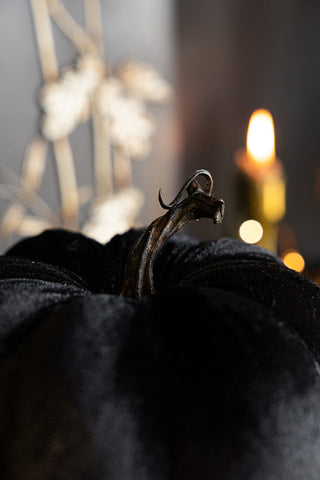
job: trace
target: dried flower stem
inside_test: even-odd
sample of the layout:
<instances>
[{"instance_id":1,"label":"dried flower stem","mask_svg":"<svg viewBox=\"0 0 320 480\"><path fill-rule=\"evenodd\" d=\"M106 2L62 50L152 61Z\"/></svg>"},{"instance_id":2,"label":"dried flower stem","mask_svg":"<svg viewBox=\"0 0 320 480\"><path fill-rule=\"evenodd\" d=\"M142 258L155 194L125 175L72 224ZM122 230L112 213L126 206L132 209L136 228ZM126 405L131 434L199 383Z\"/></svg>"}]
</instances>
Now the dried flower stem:
<instances>
[{"instance_id":1,"label":"dried flower stem","mask_svg":"<svg viewBox=\"0 0 320 480\"><path fill-rule=\"evenodd\" d=\"M91 202L94 196L92 187L87 185L86 186L82 186L78 188L79 202L79 206L81 207L90 202Z\"/></svg>"},{"instance_id":2,"label":"dried flower stem","mask_svg":"<svg viewBox=\"0 0 320 480\"><path fill-rule=\"evenodd\" d=\"M79 224L79 195L77 187L76 176L72 152L69 140L70 139L66 138L53 143L54 151L55 155L59 181L61 200L61 212L63 225L72 228L77 228Z\"/></svg>"},{"instance_id":3,"label":"dried flower stem","mask_svg":"<svg viewBox=\"0 0 320 480\"><path fill-rule=\"evenodd\" d=\"M98 48L100 54L103 58L104 52L104 48L103 41L101 7L100 0L85 0L84 4L85 12L86 30L92 39L95 44Z\"/></svg>"},{"instance_id":4,"label":"dried flower stem","mask_svg":"<svg viewBox=\"0 0 320 480\"><path fill-rule=\"evenodd\" d=\"M11 197L13 196L22 204L27 208L34 212L35 215L49 219L55 224L59 224L59 219L57 216L44 200L17 175L11 170L3 165L0 165L0 175L4 180L4 184L1 185L1 189L10 193Z\"/></svg>"},{"instance_id":5,"label":"dried flower stem","mask_svg":"<svg viewBox=\"0 0 320 480\"><path fill-rule=\"evenodd\" d=\"M98 197L101 197L113 192L112 156L111 155L111 144L108 126L106 124L102 119L100 112L93 102L92 111L93 124L94 146L94 158L95 174L96 192Z\"/></svg>"},{"instance_id":6,"label":"dried flower stem","mask_svg":"<svg viewBox=\"0 0 320 480\"><path fill-rule=\"evenodd\" d=\"M1 234L2 240L8 241L15 232L17 231L25 213L25 208L22 204L18 203L13 203L7 207L3 215L1 222Z\"/></svg>"},{"instance_id":7,"label":"dried flower stem","mask_svg":"<svg viewBox=\"0 0 320 480\"><path fill-rule=\"evenodd\" d=\"M126 186L130 186L133 184L132 169L132 164L130 156L123 151L115 148L113 151L113 160L114 166L115 182L118 190Z\"/></svg>"},{"instance_id":8,"label":"dried flower stem","mask_svg":"<svg viewBox=\"0 0 320 480\"><path fill-rule=\"evenodd\" d=\"M21 180L21 187L17 187L17 191L19 188L20 199L18 198L9 205L5 211L1 221L1 235L8 240L15 232L19 231L27 208L26 205L29 199L33 197L33 191L39 187L44 172L47 148L47 143L41 136L36 136L36 138L31 141L26 150L23 161L23 172ZM12 192L7 191L7 196L9 193L9 198L12 198Z\"/></svg>"},{"instance_id":9,"label":"dried flower stem","mask_svg":"<svg viewBox=\"0 0 320 480\"><path fill-rule=\"evenodd\" d=\"M42 136L38 135L28 144L23 160L22 173L22 178L27 186L28 185L31 189L36 190L40 187L41 182L45 169L46 163L46 159L48 143Z\"/></svg>"},{"instance_id":10,"label":"dried flower stem","mask_svg":"<svg viewBox=\"0 0 320 480\"><path fill-rule=\"evenodd\" d=\"M32 9L34 17L38 44L44 80L58 79L59 73L58 65L55 52L54 43L50 18L50 12L57 23L67 36L77 43L79 43L80 51L92 51L93 42L73 20L60 2L56 0L32 0ZM54 150L58 174L61 198L61 209L63 224L69 227L78 228L79 204L79 197L77 187L74 162L68 137L53 143ZM49 60L45 57L49 56Z\"/></svg>"},{"instance_id":11,"label":"dried flower stem","mask_svg":"<svg viewBox=\"0 0 320 480\"><path fill-rule=\"evenodd\" d=\"M35 235L40 233L44 230L53 227L53 225L49 222L40 218L37 218L33 216L24 215L16 229L17 233L24 236L31 235Z\"/></svg>"},{"instance_id":12,"label":"dried flower stem","mask_svg":"<svg viewBox=\"0 0 320 480\"><path fill-rule=\"evenodd\" d=\"M48 0L48 4L50 13L57 25L63 33L73 44L80 53L98 53L97 46L84 29L79 26L65 8L62 3L58 0Z\"/></svg>"},{"instance_id":13,"label":"dried flower stem","mask_svg":"<svg viewBox=\"0 0 320 480\"><path fill-rule=\"evenodd\" d=\"M31 0L31 4L37 40L40 60L43 76L47 80L56 80L59 76L59 69L55 51L55 47L50 18L47 0Z\"/></svg>"}]
</instances>

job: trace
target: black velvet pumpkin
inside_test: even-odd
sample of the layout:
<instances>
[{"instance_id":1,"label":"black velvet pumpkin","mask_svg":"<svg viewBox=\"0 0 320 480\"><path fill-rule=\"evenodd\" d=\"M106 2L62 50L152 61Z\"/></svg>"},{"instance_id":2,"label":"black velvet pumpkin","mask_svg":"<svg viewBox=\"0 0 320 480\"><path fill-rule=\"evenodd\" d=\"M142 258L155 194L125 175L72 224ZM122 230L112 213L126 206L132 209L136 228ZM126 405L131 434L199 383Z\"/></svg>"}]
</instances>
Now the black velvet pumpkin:
<instances>
[{"instance_id":1,"label":"black velvet pumpkin","mask_svg":"<svg viewBox=\"0 0 320 480\"><path fill-rule=\"evenodd\" d=\"M179 234L167 241L158 254L153 269L155 294L138 299L120 296L125 266L130 248L142 232L132 230L116 237L104 246L80 234L59 230L52 230L19 243L0 258L1 294L0 311L0 463L1 479L10 480L217 480L303 480L320 478L320 383L318 362L320 355L320 290L316 284L283 266L274 254L225 238L207 244Z\"/></svg>"}]
</instances>

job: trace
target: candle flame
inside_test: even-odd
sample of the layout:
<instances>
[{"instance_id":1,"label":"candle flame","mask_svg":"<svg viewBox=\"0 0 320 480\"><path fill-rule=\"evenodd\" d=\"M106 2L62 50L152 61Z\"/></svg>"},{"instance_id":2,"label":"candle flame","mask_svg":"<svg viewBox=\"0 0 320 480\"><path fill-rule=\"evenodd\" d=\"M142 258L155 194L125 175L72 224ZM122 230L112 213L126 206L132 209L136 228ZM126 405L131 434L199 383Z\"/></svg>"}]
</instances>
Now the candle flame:
<instances>
[{"instance_id":1,"label":"candle flame","mask_svg":"<svg viewBox=\"0 0 320 480\"><path fill-rule=\"evenodd\" d=\"M247 152L252 161L257 165L266 166L271 165L275 160L275 139L273 118L269 111L263 109L259 109L252 113L249 121L247 137Z\"/></svg>"}]
</instances>

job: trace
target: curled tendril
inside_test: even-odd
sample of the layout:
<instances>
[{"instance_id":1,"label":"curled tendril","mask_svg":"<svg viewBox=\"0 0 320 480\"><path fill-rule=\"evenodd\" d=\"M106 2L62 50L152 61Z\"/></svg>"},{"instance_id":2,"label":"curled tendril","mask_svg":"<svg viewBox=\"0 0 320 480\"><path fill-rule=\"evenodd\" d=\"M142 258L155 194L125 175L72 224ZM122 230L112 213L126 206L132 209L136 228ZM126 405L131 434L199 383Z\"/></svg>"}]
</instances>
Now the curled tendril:
<instances>
[{"instance_id":1,"label":"curled tendril","mask_svg":"<svg viewBox=\"0 0 320 480\"><path fill-rule=\"evenodd\" d=\"M161 190L160 188L158 198L160 204L162 208L169 210L174 207L178 206L181 198L185 192L190 196L197 190L202 192L211 197L213 190L213 180L211 174L207 170L203 169L199 169L192 174L186 181L174 199L169 203L164 202L161 194ZM206 178L206 183L203 189L197 179L200 175Z\"/></svg>"}]
</instances>

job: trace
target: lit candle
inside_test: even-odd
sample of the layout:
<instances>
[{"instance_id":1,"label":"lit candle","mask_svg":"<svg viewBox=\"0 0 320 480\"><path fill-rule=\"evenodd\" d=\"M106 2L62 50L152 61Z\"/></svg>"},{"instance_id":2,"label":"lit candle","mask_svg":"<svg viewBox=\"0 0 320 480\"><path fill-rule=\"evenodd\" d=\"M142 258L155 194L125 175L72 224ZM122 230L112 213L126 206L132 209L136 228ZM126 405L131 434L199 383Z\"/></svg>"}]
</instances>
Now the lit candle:
<instances>
[{"instance_id":1,"label":"lit candle","mask_svg":"<svg viewBox=\"0 0 320 480\"><path fill-rule=\"evenodd\" d=\"M285 181L282 164L276 156L275 149L275 139L273 119L270 112L261 109L255 111L251 116L248 128L246 149L239 150L236 154L236 160L239 170L238 195L237 202L239 202L239 237L247 243L256 243L272 251L277 252L277 226L285 213Z\"/></svg>"}]
</instances>

